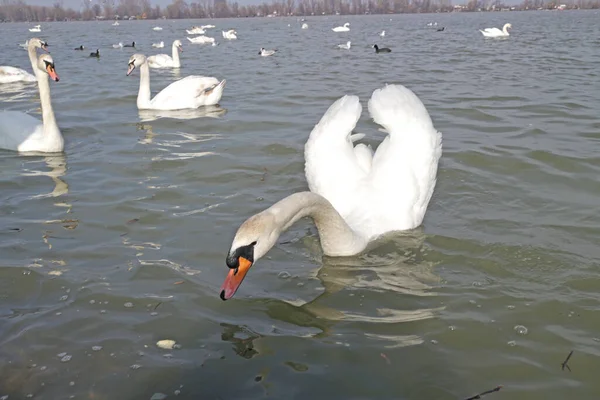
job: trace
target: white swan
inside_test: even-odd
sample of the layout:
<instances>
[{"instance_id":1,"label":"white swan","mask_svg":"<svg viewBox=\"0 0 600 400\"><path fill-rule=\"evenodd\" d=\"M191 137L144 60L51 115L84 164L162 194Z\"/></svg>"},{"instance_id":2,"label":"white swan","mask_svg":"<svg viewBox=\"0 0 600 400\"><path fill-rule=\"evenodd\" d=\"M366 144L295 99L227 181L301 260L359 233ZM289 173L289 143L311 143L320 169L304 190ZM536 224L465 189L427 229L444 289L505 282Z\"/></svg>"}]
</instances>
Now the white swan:
<instances>
[{"instance_id":1,"label":"white swan","mask_svg":"<svg viewBox=\"0 0 600 400\"><path fill-rule=\"evenodd\" d=\"M213 37L201 36L200 36L192 38L188 37L187 38L191 43L198 44L206 44L210 43L213 44L215 43L215 39Z\"/></svg>"},{"instance_id":2,"label":"white swan","mask_svg":"<svg viewBox=\"0 0 600 400\"><path fill-rule=\"evenodd\" d=\"M37 25L33 28L30 28L29 31L32 32L41 32L41 25Z\"/></svg>"},{"instance_id":3,"label":"white swan","mask_svg":"<svg viewBox=\"0 0 600 400\"><path fill-rule=\"evenodd\" d=\"M122 42L117 43L119 44L113 44L112 47L116 49L119 49L124 47Z\"/></svg>"},{"instance_id":4,"label":"white swan","mask_svg":"<svg viewBox=\"0 0 600 400\"><path fill-rule=\"evenodd\" d=\"M164 41L162 41L158 43L153 43L152 46L154 48L164 48Z\"/></svg>"},{"instance_id":5,"label":"white swan","mask_svg":"<svg viewBox=\"0 0 600 400\"><path fill-rule=\"evenodd\" d=\"M274 54L278 51L276 50L268 50L264 48L261 48L258 54L264 57L273 55Z\"/></svg>"},{"instance_id":6,"label":"white swan","mask_svg":"<svg viewBox=\"0 0 600 400\"><path fill-rule=\"evenodd\" d=\"M36 82L38 81L37 77L22 69L10 66L0 66L0 84L4 83L25 82ZM32 38L26 42L30 62L33 67L33 70L35 74L37 63L37 56L36 49L40 48L47 51L48 43L38 38Z\"/></svg>"},{"instance_id":7,"label":"white swan","mask_svg":"<svg viewBox=\"0 0 600 400\"><path fill-rule=\"evenodd\" d=\"M303 23L301 29L308 29L309 27L307 23Z\"/></svg>"},{"instance_id":8,"label":"white swan","mask_svg":"<svg viewBox=\"0 0 600 400\"><path fill-rule=\"evenodd\" d=\"M201 29L207 29L214 28L217 26L209 24L207 25L203 25L202 24Z\"/></svg>"},{"instance_id":9,"label":"white swan","mask_svg":"<svg viewBox=\"0 0 600 400\"><path fill-rule=\"evenodd\" d=\"M164 29L161 27L157 26L151 29L155 30L153 31L161 31Z\"/></svg>"},{"instance_id":10,"label":"white swan","mask_svg":"<svg viewBox=\"0 0 600 400\"><path fill-rule=\"evenodd\" d=\"M384 31L386 30L382 30L382 32L378 35L381 37L385 37L386 32Z\"/></svg>"},{"instance_id":11,"label":"white swan","mask_svg":"<svg viewBox=\"0 0 600 400\"><path fill-rule=\"evenodd\" d=\"M140 85L137 100L137 107L141 110L147 109L164 110L179 110L217 104L221 98L226 81L220 81L214 77L188 76L172 83L158 93L155 97L151 99L150 80L150 72L147 60L145 56L141 54L135 54L129 59L127 75L129 76L135 68L140 68Z\"/></svg>"},{"instance_id":12,"label":"white swan","mask_svg":"<svg viewBox=\"0 0 600 400\"><path fill-rule=\"evenodd\" d=\"M230 40L238 39L237 38L237 32L234 30L232 29L228 31L222 31L222 34L223 38Z\"/></svg>"},{"instance_id":13,"label":"white swan","mask_svg":"<svg viewBox=\"0 0 600 400\"><path fill-rule=\"evenodd\" d=\"M349 41L345 44L339 44L336 46L340 49L342 49L349 50L351 47L351 41Z\"/></svg>"},{"instance_id":14,"label":"white swan","mask_svg":"<svg viewBox=\"0 0 600 400\"><path fill-rule=\"evenodd\" d=\"M189 35L196 34L204 34L205 32L205 30L199 27L194 27L190 30L188 30L186 29L187 34L191 34Z\"/></svg>"},{"instance_id":15,"label":"white swan","mask_svg":"<svg viewBox=\"0 0 600 400\"><path fill-rule=\"evenodd\" d=\"M57 125L51 102L48 76L55 81L59 80L55 70L52 57L48 54L42 54L31 63L37 77L42 111L42 123L37 119L25 113L12 111L5 111L0 113L0 148L22 152L61 152L64 148L64 139Z\"/></svg>"},{"instance_id":16,"label":"white swan","mask_svg":"<svg viewBox=\"0 0 600 400\"><path fill-rule=\"evenodd\" d=\"M350 24L351 23L346 23L342 26L340 26L333 28L332 27L332 31L337 32L346 32L350 30L349 26Z\"/></svg>"},{"instance_id":17,"label":"white swan","mask_svg":"<svg viewBox=\"0 0 600 400\"><path fill-rule=\"evenodd\" d=\"M172 45L172 56L167 55L163 54L154 55L147 58L148 63L150 68L180 68L181 66L179 55L179 52L182 52L182 44L180 40L175 40Z\"/></svg>"},{"instance_id":18,"label":"white swan","mask_svg":"<svg viewBox=\"0 0 600 400\"><path fill-rule=\"evenodd\" d=\"M302 217L312 217L317 227L323 252L327 256L353 256L365 250L369 242L388 232L412 229L421 224L435 187L438 163L442 150L442 134L436 130L424 105L412 91L400 85L389 85L381 89L375 90L368 104L369 112L375 122L381 125L388 134L375 153L365 144L353 145L352 131L361 115L362 107L357 96L344 96L332 105L312 131L305 146L305 172L310 192L295 193L245 221L236 232L226 262L230 270L221 289L220 297L224 300L231 298L239 287L252 264L265 255L277 241L280 234Z\"/></svg>"},{"instance_id":19,"label":"white swan","mask_svg":"<svg viewBox=\"0 0 600 400\"><path fill-rule=\"evenodd\" d=\"M114 26L119 26L120 25L118 21L115 20L113 24L111 25Z\"/></svg>"},{"instance_id":20,"label":"white swan","mask_svg":"<svg viewBox=\"0 0 600 400\"><path fill-rule=\"evenodd\" d=\"M480 30L481 33L486 37L508 37L509 35L508 29L512 29L512 25L510 23L506 23L503 27L503 29L501 30L497 28L487 28L484 30Z\"/></svg>"}]
</instances>

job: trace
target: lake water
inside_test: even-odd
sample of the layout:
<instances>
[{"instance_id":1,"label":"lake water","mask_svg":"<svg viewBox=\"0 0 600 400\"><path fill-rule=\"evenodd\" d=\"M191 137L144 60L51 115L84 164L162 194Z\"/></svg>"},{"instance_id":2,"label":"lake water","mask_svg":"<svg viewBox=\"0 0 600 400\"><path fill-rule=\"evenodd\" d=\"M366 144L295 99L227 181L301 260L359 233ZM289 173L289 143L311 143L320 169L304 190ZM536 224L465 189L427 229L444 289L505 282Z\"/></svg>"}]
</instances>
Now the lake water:
<instances>
[{"instance_id":1,"label":"lake water","mask_svg":"<svg viewBox=\"0 0 600 400\"><path fill-rule=\"evenodd\" d=\"M296 18L213 20L218 47L190 45L183 29L209 21L131 21L114 28L110 23L44 23L40 34L29 34L27 24L1 24L0 64L30 68L26 52L16 45L35 35L48 40L61 82L51 84L54 109L67 144L63 155L27 156L0 150L0 395L15 399L149 399L158 393L184 399L463 399L503 384L502 390L485 399L590 399L599 397L600 309L600 155L600 35L599 12L470 13L308 18L309 29L302 31ZM293 226L263 260L257 263L232 301L221 302L218 291L228 271L224 261L239 223L289 194L307 189L303 168L303 147L312 128L333 101L345 94L358 94L364 103L384 83L406 84L423 100L444 140L436 190L422 228L394 237L360 257L322 260L316 229L308 219ZM184 39L181 72L151 70L154 92L183 75L198 74L228 79L220 107L166 118L138 111L135 104L140 74L125 77L130 51L112 49L112 43L137 41L140 53L170 52L171 41ZM2 87L0 108L39 112L36 85ZM502 25L511 21L513 32L507 40L485 40L477 29ZM376 144L383 137L365 111L356 131L373 133L368 143ZM220 29L236 28L238 41L223 41ZM155 346L162 339L173 339L181 346L167 351ZM371 44L392 47L392 54L374 54ZM274 57L258 57L260 47L279 49ZM333 33L330 28L350 21L349 33ZM571 350L570 372L560 366ZM333 49L351 39L351 51ZM164 40L165 49L151 49L151 43ZM87 56L98 47L100 60ZM426 26L434 21L446 31ZM86 52L72 51L83 43Z\"/></svg>"}]
</instances>

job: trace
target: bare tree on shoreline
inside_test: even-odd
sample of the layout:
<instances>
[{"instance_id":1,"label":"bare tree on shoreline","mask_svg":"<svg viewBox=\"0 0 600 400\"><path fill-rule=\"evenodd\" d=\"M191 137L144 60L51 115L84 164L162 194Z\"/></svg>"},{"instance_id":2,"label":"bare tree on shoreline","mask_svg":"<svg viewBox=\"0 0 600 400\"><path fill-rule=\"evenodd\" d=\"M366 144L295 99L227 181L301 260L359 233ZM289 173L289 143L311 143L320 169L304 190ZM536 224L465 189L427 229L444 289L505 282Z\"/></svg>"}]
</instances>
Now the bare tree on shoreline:
<instances>
[{"instance_id":1,"label":"bare tree on shoreline","mask_svg":"<svg viewBox=\"0 0 600 400\"><path fill-rule=\"evenodd\" d=\"M281 16L346 15L414 13L496 11L519 10L545 10L563 9L561 0L525 0L517 6L506 6L499 0L465 0L467 4L460 6L452 6L450 0L276 0L255 5L240 5L236 0L190 0L189 3L183 0L173 0L171 4L162 9L158 6L153 7L150 0L98 0L91 4L89 0L83 0L79 11L64 7L63 0L55 0L51 6L37 6L29 5L23 0L0 0L0 21L4 22L86 20L119 19L127 18L140 19L157 19L161 18L180 19ZM570 0L564 9L600 9L600 0Z\"/></svg>"}]
</instances>

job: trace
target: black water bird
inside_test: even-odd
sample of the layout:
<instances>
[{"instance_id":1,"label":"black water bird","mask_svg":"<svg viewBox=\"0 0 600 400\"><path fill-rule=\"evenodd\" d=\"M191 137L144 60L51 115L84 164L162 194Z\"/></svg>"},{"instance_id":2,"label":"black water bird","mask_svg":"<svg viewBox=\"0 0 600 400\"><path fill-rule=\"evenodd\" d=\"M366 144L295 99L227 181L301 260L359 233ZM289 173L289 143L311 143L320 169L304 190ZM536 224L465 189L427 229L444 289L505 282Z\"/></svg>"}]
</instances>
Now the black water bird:
<instances>
[{"instance_id":1,"label":"black water bird","mask_svg":"<svg viewBox=\"0 0 600 400\"><path fill-rule=\"evenodd\" d=\"M377 44L376 44L372 46L375 49L376 53L390 53L391 51L391 49L387 48L379 48Z\"/></svg>"},{"instance_id":2,"label":"black water bird","mask_svg":"<svg viewBox=\"0 0 600 400\"><path fill-rule=\"evenodd\" d=\"M84 46L83 45L79 45L81 46L74 48L74 50L84 50Z\"/></svg>"},{"instance_id":3,"label":"black water bird","mask_svg":"<svg viewBox=\"0 0 600 400\"><path fill-rule=\"evenodd\" d=\"M122 47L131 47L135 48L135 41L130 45L125 45Z\"/></svg>"},{"instance_id":4,"label":"black water bird","mask_svg":"<svg viewBox=\"0 0 600 400\"><path fill-rule=\"evenodd\" d=\"M90 57L92 57L99 58L100 56L99 51L97 48L96 52L94 52L90 53Z\"/></svg>"}]
</instances>

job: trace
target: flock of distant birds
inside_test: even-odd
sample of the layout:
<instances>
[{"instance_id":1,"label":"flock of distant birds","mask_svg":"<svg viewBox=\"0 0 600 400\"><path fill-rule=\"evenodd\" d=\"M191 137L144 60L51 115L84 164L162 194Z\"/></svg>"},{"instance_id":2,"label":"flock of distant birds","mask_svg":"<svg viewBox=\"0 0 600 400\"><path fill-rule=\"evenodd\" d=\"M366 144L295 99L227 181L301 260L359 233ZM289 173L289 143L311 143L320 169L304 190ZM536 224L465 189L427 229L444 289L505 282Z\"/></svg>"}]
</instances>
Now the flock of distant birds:
<instances>
[{"instance_id":1,"label":"flock of distant birds","mask_svg":"<svg viewBox=\"0 0 600 400\"><path fill-rule=\"evenodd\" d=\"M27 48L34 75L22 69L9 66L0 66L0 83L25 82L38 82L42 112L42 122L25 113L9 111L0 113L0 148L24 152L28 151L43 152L59 152L63 150L64 141L55 119L50 98L49 78L55 81L59 80L52 58L49 54L37 55L37 49L47 50L48 43L36 37L19 46ZM150 68L181 68L179 53L183 52L181 40L176 39L172 44L172 55L158 54L147 57L140 53L133 54L128 61L127 76L131 75L135 69L140 69L140 84L136 103L139 110L161 110L170 111L196 108L218 104L222 96L226 81L211 77L190 75L171 83L152 98L150 87ZM217 45L214 38L204 35L207 29L215 28L215 25L204 25L185 30L188 35L201 35L186 38L192 43ZM490 28L480 31L486 37L506 37L512 25L507 23L502 29ZM222 31L223 38L227 40L237 40L237 30ZM332 28L332 32L350 32L350 22L343 25ZM375 53L391 53L392 49L374 44ZM278 51L261 48L258 54L264 57L273 55ZM136 48L136 42L129 44L118 43L111 46L114 48ZM351 40L336 47L347 50L351 49ZM164 41L152 44L152 48L164 48ZM100 50L89 53L89 57L100 58ZM29 29L30 32L41 32L41 26L37 25ZM73 50L82 51L86 48L81 44ZM308 24L303 21L301 29L308 29ZM161 31L163 27L155 26L152 30ZM383 38L387 33L383 31L378 35ZM444 26L436 31L444 31ZM437 26L431 22L428 26ZM116 20L113 25L120 24Z\"/></svg>"}]
</instances>

